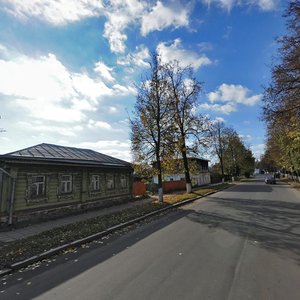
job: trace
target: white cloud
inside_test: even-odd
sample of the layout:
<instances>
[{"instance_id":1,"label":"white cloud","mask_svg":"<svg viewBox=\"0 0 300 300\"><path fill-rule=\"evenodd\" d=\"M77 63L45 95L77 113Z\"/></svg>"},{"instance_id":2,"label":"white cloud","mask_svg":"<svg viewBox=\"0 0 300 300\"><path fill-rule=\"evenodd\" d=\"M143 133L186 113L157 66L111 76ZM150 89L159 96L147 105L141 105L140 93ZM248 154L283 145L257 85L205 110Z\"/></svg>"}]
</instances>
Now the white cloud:
<instances>
[{"instance_id":1,"label":"white cloud","mask_svg":"<svg viewBox=\"0 0 300 300\"><path fill-rule=\"evenodd\" d=\"M172 26L176 28L186 26L188 26L189 22L189 13L188 9L184 8L177 2L172 6L165 6L161 1L157 1L156 6L152 7L151 11L143 16L141 22L141 35L146 36L149 32L157 30L160 31L167 27Z\"/></svg>"},{"instance_id":2,"label":"white cloud","mask_svg":"<svg viewBox=\"0 0 300 300\"><path fill-rule=\"evenodd\" d=\"M40 19L54 25L64 25L68 23L80 20L84 18L98 16L102 14L103 9L102 0L32 0L28 1L20 0L0 0L1 9L8 12L18 18L25 20L29 20L33 17Z\"/></svg>"},{"instance_id":3,"label":"white cloud","mask_svg":"<svg viewBox=\"0 0 300 300\"><path fill-rule=\"evenodd\" d=\"M83 129L83 127L81 126L58 126L53 124L52 123L50 127L49 124L44 124L41 122L32 122L20 121L16 124L23 129L21 130L25 130L31 133L35 133L52 134L64 136L69 137L74 137L78 135Z\"/></svg>"},{"instance_id":4,"label":"white cloud","mask_svg":"<svg viewBox=\"0 0 300 300\"><path fill-rule=\"evenodd\" d=\"M217 112L223 113L228 115L229 114L232 112L235 112L237 109L235 105L231 103L223 104L225 105L215 104L203 103L198 106L200 109L216 111Z\"/></svg>"},{"instance_id":5,"label":"white cloud","mask_svg":"<svg viewBox=\"0 0 300 300\"><path fill-rule=\"evenodd\" d=\"M104 26L104 32L103 36L108 39L111 51L115 53L124 53L126 48L125 43L127 40L126 29L131 25L141 26L141 33L144 37L150 32L156 30L162 30L167 27L172 27L176 28L184 26L188 26L188 16L189 12L187 8L182 8L178 1L173 2L173 5L165 6L161 1L157 1L154 6L149 3L149 1L125 0L111 0L109 5L105 6L105 15L107 19Z\"/></svg>"},{"instance_id":6,"label":"white cloud","mask_svg":"<svg viewBox=\"0 0 300 300\"><path fill-rule=\"evenodd\" d=\"M203 3L209 6L211 6L211 4L215 3L219 6L226 10L230 11L235 1L236 0L202 0Z\"/></svg>"},{"instance_id":7,"label":"white cloud","mask_svg":"<svg viewBox=\"0 0 300 300\"><path fill-rule=\"evenodd\" d=\"M0 125L7 130L0 137L2 142L0 152L6 152L13 151L24 146L45 142L58 144L65 140L66 144L73 146L81 142L94 140L96 130L98 139L106 141L111 140L106 143L107 147L100 143L101 147L95 150L130 161L130 143L118 141L128 137L128 124L122 123L123 117L120 109L124 103L119 103L126 97L131 97L137 93L133 85L124 86L120 83L114 82L109 85L104 83L98 74L91 70L91 74L87 70L76 73L70 70L53 54L48 54L43 56L31 57L12 51L4 46L5 51L9 54L6 58L0 57L0 102L2 116L7 116L7 122ZM4 138L10 138L9 144ZM113 113L113 123L110 121ZM91 147L86 147L94 149L91 142Z\"/></svg>"},{"instance_id":8,"label":"white cloud","mask_svg":"<svg viewBox=\"0 0 300 300\"><path fill-rule=\"evenodd\" d=\"M133 86L124 86L119 84L115 84L114 86L113 84L113 88L115 92L116 92L120 95L124 96L133 95L135 96L137 92L136 88Z\"/></svg>"},{"instance_id":9,"label":"white cloud","mask_svg":"<svg viewBox=\"0 0 300 300\"><path fill-rule=\"evenodd\" d=\"M61 26L87 18L103 16L106 20L104 24L104 30L103 35L109 42L111 52L116 53L125 53L127 37L126 31L129 26L141 26L141 33L145 36L150 32L156 30L162 30L167 27L172 27L176 28L186 26L188 26L189 20L189 9L182 7L178 1L173 1L167 6L160 1L153 3L141 0L112 0L108 1L94 0L32 0L28 1L20 0L0 0L0 10L4 11L14 16L19 19L26 21L35 18L48 23L54 26Z\"/></svg>"},{"instance_id":10,"label":"white cloud","mask_svg":"<svg viewBox=\"0 0 300 300\"><path fill-rule=\"evenodd\" d=\"M113 95L113 92L111 88L110 88L104 83L100 80L96 80L92 78L86 74L74 73L75 74L70 74L74 87L75 91L76 89L77 94L81 95L85 97L88 97L92 104L96 104L97 102L97 98L104 96L109 96Z\"/></svg>"},{"instance_id":11,"label":"white cloud","mask_svg":"<svg viewBox=\"0 0 300 300\"><path fill-rule=\"evenodd\" d=\"M100 121L89 120L88 124L88 128L93 129L97 129L97 128L109 130L112 129L111 125L106 122Z\"/></svg>"},{"instance_id":12,"label":"white cloud","mask_svg":"<svg viewBox=\"0 0 300 300\"><path fill-rule=\"evenodd\" d=\"M100 61L95 64L94 70L100 77L109 82L114 82L115 80L116 79L112 76L113 72L113 68L111 68L105 65L103 62Z\"/></svg>"},{"instance_id":13,"label":"white cloud","mask_svg":"<svg viewBox=\"0 0 300 300\"><path fill-rule=\"evenodd\" d=\"M37 59L35 59L20 55L13 60L0 60L0 94L11 96L10 102L14 105L21 107L30 113L33 117L51 120L60 120L68 122L83 119L84 115L80 110L72 108L72 99L78 96L74 88L71 75L68 71L52 53Z\"/></svg>"},{"instance_id":14,"label":"white cloud","mask_svg":"<svg viewBox=\"0 0 300 300\"><path fill-rule=\"evenodd\" d=\"M134 24L142 15L145 9L146 5L142 1L132 0L110 0L110 6L106 6L106 14L107 20L104 27L104 32L103 36L108 39L110 46L111 51L115 53L124 53L125 49L125 43L127 39L127 36L124 32L130 24Z\"/></svg>"},{"instance_id":15,"label":"white cloud","mask_svg":"<svg viewBox=\"0 0 300 300\"><path fill-rule=\"evenodd\" d=\"M216 117L215 120L217 122L222 122L220 123L225 122L225 119L221 117Z\"/></svg>"},{"instance_id":16,"label":"white cloud","mask_svg":"<svg viewBox=\"0 0 300 300\"><path fill-rule=\"evenodd\" d=\"M64 122L71 122L80 121L86 118L86 112L97 110L100 102L105 101L107 96L114 97L133 95L136 93L135 87L116 84L112 87L108 87L100 78L95 79L84 73L75 73L71 72L57 59L55 55L51 54L37 58L33 58L19 54L12 59L8 60L0 59L0 95L10 96L7 101L12 106L17 106L22 108L31 116L38 119L50 120Z\"/></svg>"},{"instance_id":17,"label":"white cloud","mask_svg":"<svg viewBox=\"0 0 300 300\"><path fill-rule=\"evenodd\" d=\"M261 155L264 154L265 150L265 144L258 144L254 145L251 145L250 148L253 154L256 159L260 159Z\"/></svg>"},{"instance_id":18,"label":"white cloud","mask_svg":"<svg viewBox=\"0 0 300 300\"><path fill-rule=\"evenodd\" d=\"M118 111L117 107L112 106L110 107L109 108L109 112L113 114L117 113Z\"/></svg>"},{"instance_id":19,"label":"white cloud","mask_svg":"<svg viewBox=\"0 0 300 300\"><path fill-rule=\"evenodd\" d=\"M121 160L130 161L132 160L130 148L131 142L128 140L123 141L117 140L99 140L101 141L91 142L83 142L76 145L77 147L84 148L92 149L98 152L102 153L121 159Z\"/></svg>"},{"instance_id":20,"label":"white cloud","mask_svg":"<svg viewBox=\"0 0 300 300\"><path fill-rule=\"evenodd\" d=\"M24 98L37 98L42 97L47 100L56 101L60 99L74 96L75 93L72 87L72 81L67 70L56 58L53 54L48 54L47 56L43 56L38 59L34 59L24 56L20 56L13 60L8 61L0 60L0 92L7 95L14 96L20 96Z\"/></svg>"},{"instance_id":21,"label":"white cloud","mask_svg":"<svg viewBox=\"0 0 300 300\"><path fill-rule=\"evenodd\" d=\"M135 65L139 67L149 67L148 61L150 57L150 56L148 48L142 45L138 47L137 47L135 52L129 53L127 56L119 58L117 61L118 64L124 66L130 66Z\"/></svg>"},{"instance_id":22,"label":"white cloud","mask_svg":"<svg viewBox=\"0 0 300 300\"><path fill-rule=\"evenodd\" d=\"M4 142L8 142L11 140L7 137L0 137L0 141L1 140Z\"/></svg>"},{"instance_id":23,"label":"white cloud","mask_svg":"<svg viewBox=\"0 0 300 300\"><path fill-rule=\"evenodd\" d=\"M258 5L263 11L267 11L274 10L276 8L278 1L279 0L258 0L257 6ZM254 2L255 4L255 1L251 1Z\"/></svg>"},{"instance_id":24,"label":"white cloud","mask_svg":"<svg viewBox=\"0 0 300 300\"><path fill-rule=\"evenodd\" d=\"M251 91L247 88L240 85L235 85L221 84L216 91L207 94L207 98L209 99L210 103L203 103L198 107L206 110L210 110L227 114L237 111L237 105L242 104L248 106L253 106L261 100L262 96L261 94L250 96L249 95Z\"/></svg>"},{"instance_id":25,"label":"white cloud","mask_svg":"<svg viewBox=\"0 0 300 300\"><path fill-rule=\"evenodd\" d=\"M275 9L278 3L278 0L203 0L201 1L209 6L213 4L215 4L228 11L229 11L235 6L249 5L250 6L256 6L260 9L264 11L268 11L273 10Z\"/></svg>"},{"instance_id":26,"label":"white cloud","mask_svg":"<svg viewBox=\"0 0 300 300\"><path fill-rule=\"evenodd\" d=\"M179 39L175 39L174 43L170 45L168 45L165 43L160 43L157 47L157 51L159 54L161 58L162 62L169 62L175 60L179 61L179 62L182 67L191 66L195 69L197 69L205 65L208 65L212 63L212 62L206 55L202 54L198 54L198 53L191 50L188 50L181 47L181 40Z\"/></svg>"},{"instance_id":27,"label":"white cloud","mask_svg":"<svg viewBox=\"0 0 300 300\"><path fill-rule=\"evenodd\" d=\"M5 45L0 44L0 58L6 58L8 55L9 51L8 51L7 47L3 46Z\"/></svg>"},{"instance_id":28,"label":"white cloud","mask_svg":"<svg viewBox=\"0 0 300 300\"><path fill-rule=\"evenodd\" d=\"M253 106L257 104L261 100L262 96L261 94L250 96L248 95L252 92L247 88L240 85L228 84L222 83L216 91L208 93L207 97L210 103L204 103L199 105L200 109L216 111L217 112L223 113L228 115L233 112L237 111L237 105L240 104L248 106Z\"/></svg>"},{"instance_id":29,"label":"white cloud","mask_svg":"<svg viewBox=\"0 0 300 300\"><path fill-rule=\"evenodd\" d=\"M239 137L246 142L248 142L252 140L252 136L249 134L239 134Z\"/></svg>"},{"instance_id":30,"label":"white cloud","mask_svg":"<svg viewBox=\"0 0 300 300\"><path fill-rule=\"evenodd\" d=\"M251 91L247 88L240 85L235 85L221 84L215 92L212 92L208 94L208 99L212 102L218 102L216 101L225 102L230 102L243 104L249 106L253 106L259 102L263 96L260 94L252 96L248 96L250 92Z\"/></svg>"}]
</instances>

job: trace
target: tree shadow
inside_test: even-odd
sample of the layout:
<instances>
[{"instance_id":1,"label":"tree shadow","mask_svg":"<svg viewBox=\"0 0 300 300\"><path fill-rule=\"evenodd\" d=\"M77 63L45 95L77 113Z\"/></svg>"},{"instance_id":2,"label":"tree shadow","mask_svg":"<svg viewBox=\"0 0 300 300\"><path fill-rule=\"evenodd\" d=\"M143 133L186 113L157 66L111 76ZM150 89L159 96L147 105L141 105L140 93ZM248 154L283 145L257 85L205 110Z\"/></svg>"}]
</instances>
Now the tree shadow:
<instances>
[{"instance_id":1,"label":"tree shadow","mask_svg":"<svg viewBox=\"0 0 300 300\"><path fill-rule=\"evenodd\" d=\"M190 210L173 209L171 213L165 214L163 218L160 216L153 217L139 223L131 225L99 239L78 247L71 248L64 252L15 272L4 278L6 283L5 290L1 295L1 300L10 299L15 299L17 290L19 299L32 299L84 272L120 253L130 247L157 231L182 218L189 214ZM26 283L31 281L35 282L34 288L28 289ZM19 281L20 276L22 276L22 281ZM53 275L49 277L49 273Z\"/></svg>"},{"instance_id":2,"label":"tree shadow","mask_svg":"<svg viewBox=\"0 0 300 300\"><path fill-rule=\"evenodd\" d=\"M237 193L243 192L247 193L256 192L261 192L268 193L273 191L272 186L268 185L263 185L251 184L247 182L248 183L240 185L239 184L238 189L230 189L227 191L232 192L239 192ZM228 190L224 190L225 192Z\"/></svg>"},{"instance_id":3,"label":"tree shadow","mask_svg":"<svg viewBox=\"0 0 300 300\"><path fill-rule=\"evenodd\" d=\"M193 221L211 227L220 228L234 234L248 239L254 243L273 252L288 251L292 253L291 257L300 265L300 203L296 203L280 201L266 200L252 200L248 199L244 200L220 198L210 197L209 204L214 202L218 204L218 210L212 211L207 210L203 211L195 211L186 217Z\"/></svg>"}]
</instances>

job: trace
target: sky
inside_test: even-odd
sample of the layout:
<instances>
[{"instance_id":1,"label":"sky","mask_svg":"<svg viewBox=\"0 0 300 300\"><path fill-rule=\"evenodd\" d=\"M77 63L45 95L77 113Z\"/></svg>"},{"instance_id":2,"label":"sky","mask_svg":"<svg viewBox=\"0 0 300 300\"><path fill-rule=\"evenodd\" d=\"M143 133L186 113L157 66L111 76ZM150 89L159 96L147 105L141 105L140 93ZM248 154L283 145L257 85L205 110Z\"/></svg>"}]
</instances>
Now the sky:
<instances>
[{"instance_id":1,"label":"sky","mask_svg":"<svg viewBox=\"0 0 300 300\"><path fill-rule=\"evenodd\" d=\"M263 88L270 82L270 69L276 57L278 47L275 38L285 33L285 21L282 16L288 0L173 0L161 1L115 0L0 0L0 130L0 155L42 143L47 143L90 149L131 162L130 143L130 129L128 120L132 113L136 99L138 86L145 73L149 72L149 61L152 53L158 52L163 61L178 60L182 66L191 66L197 79L203 83L203 90L199 97L199 111L213 120L221 120L228 126L232 126L250 147L257 158L264 152L265 126L260 120ZM209 153L203 153L205 157L210 158Z\"/></svg>"}]
</instances>

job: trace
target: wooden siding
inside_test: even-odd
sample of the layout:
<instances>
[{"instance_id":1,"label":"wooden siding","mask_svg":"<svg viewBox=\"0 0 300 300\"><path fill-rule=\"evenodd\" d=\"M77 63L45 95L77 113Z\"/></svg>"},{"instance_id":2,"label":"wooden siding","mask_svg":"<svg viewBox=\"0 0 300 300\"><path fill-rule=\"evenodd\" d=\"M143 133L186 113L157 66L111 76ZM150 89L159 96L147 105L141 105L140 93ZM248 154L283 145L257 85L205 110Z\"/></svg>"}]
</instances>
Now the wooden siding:
<instances>
[{"instance_id":1,"label":"wooden siding","mask_svg":"<svg viewBox=\"0 0 300 300\"><path fill-rule=\"evenodd\" d=\"M16 169L17 173L14 210L16 213L28 210L35 210L46 209L50 207L61 206L72 204L89 202L121 196L127 197L131 195L131 175L130 171L122 170L116 170L99 168L54 166L24 165L19 164ZM30 193L29 188L32 176L39 175L46 176L46 189L45 196L35 199L30 199ZM2 215L8 211L8 205L11 191L9 178L3 175L3 182L1 208ZM72 175L73 181L73 192L65 195L60 192L60 175ZM99 174L100 178L100 191L91 191L90 178L92 174ZM107 174L112 174L115 179L115 187L112 189L107 189L106 178ZM122 188L120 178L121 174L127 176L127 186Z\"/></svg>"},{"instance_id":2,"label":"wooden siding","mask_svg":"<svg viewBox=\"0 0 300 300\"><path fill-rule=\"evenodd\" d=\"M11 188L11 181L8 177L3 175L2 180L2 187L0 187L1 189L1 209L1 217L3 213L7 211L7 202L8 202L10 198Z\"/></svg>"}]
</instances>

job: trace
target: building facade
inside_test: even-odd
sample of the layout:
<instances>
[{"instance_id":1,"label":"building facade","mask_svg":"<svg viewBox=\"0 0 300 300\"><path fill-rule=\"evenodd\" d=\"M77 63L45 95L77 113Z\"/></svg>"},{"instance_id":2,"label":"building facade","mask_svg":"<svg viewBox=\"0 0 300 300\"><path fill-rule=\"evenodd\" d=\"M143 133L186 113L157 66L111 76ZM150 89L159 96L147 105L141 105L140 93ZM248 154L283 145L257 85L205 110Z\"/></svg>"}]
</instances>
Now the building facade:
<instances>
[{"instance_id":1,"label":"building facade","mask_svg":"<svg viewBox=\"0 0 300 300\"><path fill-rule=\"evenodd\" d=\"M38 215L61 211L67 208L73 210L97 206L107 205L111 202L132 198L132 174L133 170L130 163L87 149L82 149L49 144L41 144L0 156L0 218L2 223L10 224L28 218L33 218Z\"/></svg>"},{"instance_id":2,"label":"building facade","mask_svg":"<svg viewBox=\"0 0 300 300\"><path fill-rule=\"evenodd\" d=\"M209 160L202 158L189 158L189 164L191 168L190 172L191 176L192 186L195 187L203 185L210 184L211 182L210 174L208 165L209 161ZM165 182L176 181L185 181L185 177L183 169L182 162L178 163L176 163L175 166L172 171L167 171L163 176L163 181ZM158 183L158 177L157 175L153 177L153 183Z\"/></svg>"}]
</instances>

